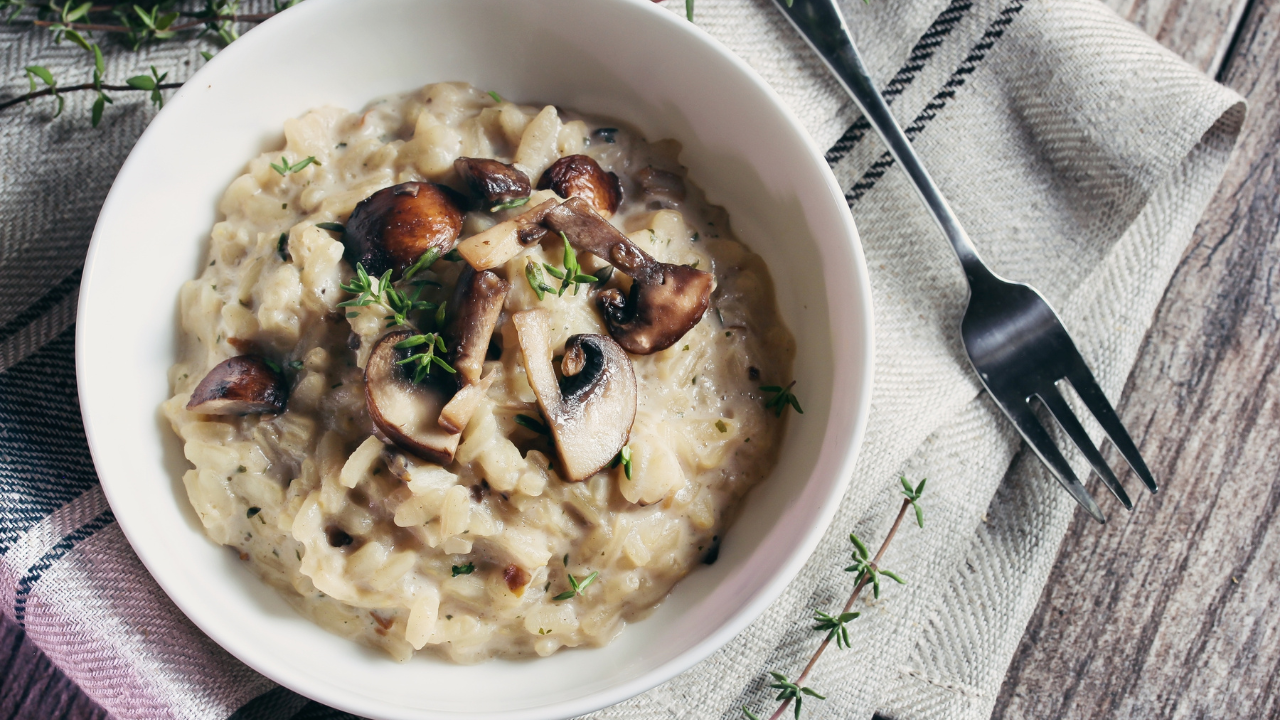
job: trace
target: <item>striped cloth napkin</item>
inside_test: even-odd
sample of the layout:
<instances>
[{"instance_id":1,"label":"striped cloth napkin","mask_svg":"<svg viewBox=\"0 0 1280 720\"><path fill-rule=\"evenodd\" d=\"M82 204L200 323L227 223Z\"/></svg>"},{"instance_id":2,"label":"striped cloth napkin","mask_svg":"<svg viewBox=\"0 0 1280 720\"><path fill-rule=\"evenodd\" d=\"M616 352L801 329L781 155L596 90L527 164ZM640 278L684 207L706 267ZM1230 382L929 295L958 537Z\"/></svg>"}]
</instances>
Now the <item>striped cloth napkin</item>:
<instances>
[{"instance_id":1,"label":"striped cloth napkin","mask_svg":"<svg viewBox=\"0 0 1280 720\"><path fill-rule=\"evenodd\" d=\"M764 75L824 149L859 225L871 274L878 343L871 423L851 488L827 536L802 573L758 621L705 662L661 687L596 715L601 718L741 717L741 706L772 713L769 670L796 676L821 638L810 629L812 610L836 607L850 590L848 532L879 541L899 502L897 477L931 478L924 500L927 527L902 531L885 561L909 582L865 603L852 627L852 648L827 653L808 683L828 698L805 703L807 717L987 718L1075 507L1021 444L972 376L956 333L966 294L958 265L882 146L816 58L766 0L698 0L696 22ZM854 0L843 7L860 48L898 118L989 262L1003 275L1035 284L1058 309L1111 398L1118 397L1163 290L1219 180L1243 119L1243 103L1093 0ZM143 569L121 533L98 486L77 409L72 326L81 264L98 209L118 168L153 113L141 97L119 97L98 129L88 127L90 96L68 95L64 114L52 122L50 101L0 112L0 608L89 695L119 718L315 718L340 715L276 686L225 653L182 616ZM84 52L19 26L0 26L0 99L25 92L22 66L39 62L69 84L92 71ZM170 42L132 54L108 52L108 82L151 64L181 79L200 65L199 47ZM140 289L122 289L121 304L153 301ZM665 0L668 11L684 13L683 0Z\"/></svg>"}]
</instances>

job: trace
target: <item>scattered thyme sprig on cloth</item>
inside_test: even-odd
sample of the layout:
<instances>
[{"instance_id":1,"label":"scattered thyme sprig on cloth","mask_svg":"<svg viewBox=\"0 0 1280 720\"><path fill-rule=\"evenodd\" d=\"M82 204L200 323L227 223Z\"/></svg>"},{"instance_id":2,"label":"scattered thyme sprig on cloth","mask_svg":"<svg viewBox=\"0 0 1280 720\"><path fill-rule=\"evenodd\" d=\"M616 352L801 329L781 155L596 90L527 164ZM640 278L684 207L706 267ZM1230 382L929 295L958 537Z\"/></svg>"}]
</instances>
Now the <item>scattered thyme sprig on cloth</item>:
<instances>
[{"instance_id":1,"label":"scattered thyme sprig on cloth","mask_svg":"<svg viewBox=\"0 0 1280 720\"><path fill-rule=\"evenodd\" d=\"M880 563L900 527L908 509L914 508L919 526L923 528L923 512L918 504L927 479L912 487L905 477L901 476L904 498L894 522L875 555L871 557L866 544L854 534L850 534L853 563L844 570L856 573L855 588L839 613L834 615L815 609L813 630L826 633L824 638L798 677L793 682L779 672L770 672L775 681L770 687L781 690L775 699L783 701L768 720L778 720L794 702L794 717L799 719L804 696L825 699L822 695L803 685L821 656L834 639L838 648L846 649L850 647L848 623L859 617L860 613L852 612L852 607L868 584L872 585L874 596L879 597L879 579L882 574L901 584L906 584L898 575L880 567ZM742 713L749 720L760 720L759 716L748 707L743 706Z\"/></svg>"},{"instance_id":2,"label":"scattered thyme sprig on cloth","mask_svg":"<svg viewBox=\"0 0 1280 720\"><path fill-rule=\"evenodd\" d=\"M91 124L95 127L101 122L106 106L115 102L106 92L148 92L150 101L158 108L163 106L163 91L181 87L182 83L164 81L168 74L151 67L151 73L129 77L123 85L105 84L106 66L97 38L103 35L115 38L132 51L139 51L144 45L173 41L181 33L195 31L193 41L210 35L223 46L239 38L238 24L261 22L300 0L276 0L274 13L238 14L241 0L205 0L203 9L178 11L175 0L163 0L148 7L130 2L112 2L96 5L92 2L49 2L29 5L25 0L0 0L0 11L6 24L23 24L51 33L55 44L67 39L90 54L93 64L90 82L65 85L46 67L32 64L25 68L30 88L28 93L0 102L0 111L44 97L52 97L56 101L53 119L62 114L66 93L93 92L97 94L91 109ZM201 51L207 61L213 53Z\"/></svg>"}]
</instances>

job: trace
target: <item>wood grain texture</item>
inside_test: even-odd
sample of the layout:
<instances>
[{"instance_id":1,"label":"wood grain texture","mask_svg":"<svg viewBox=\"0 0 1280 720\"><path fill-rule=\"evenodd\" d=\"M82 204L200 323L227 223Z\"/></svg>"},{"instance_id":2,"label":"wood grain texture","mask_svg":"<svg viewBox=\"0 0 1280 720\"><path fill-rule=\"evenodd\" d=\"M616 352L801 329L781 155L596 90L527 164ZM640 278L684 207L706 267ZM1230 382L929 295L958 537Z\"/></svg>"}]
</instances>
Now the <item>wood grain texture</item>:
<instances>
[{"instance_id":1,"label":"wood grain texture","mask_svg":"<svg viewBox=\"0 0 1280 720\"><path fill-rule=\"evenodd\" d=\"M1104 3L1135 24L1166 47L1181 55L1186 61L1212 76L1217 75L1232 47L1232 36L1249 4L1246 0L1104 0Z\"/></svg>"},{"instance_id":2,"label":"wood grain texture","mask_svg":"<svg viewBox=\"0 0 1280 720\"><path fill-rule=\"evenodd\" d=\"M1280 123L1280 0L1253 0L1220 77L1250 100L1249 114L1231 166L1176 273L1125 390L1122 414L1163 488L1158 496L1142 498L1132 514L1117 515L1103 528L1078 512L997 701L994 718L1280 718L1280 523L1280 383L1276 375L1280 354ZM1116 468L1122 463L1113 451L1108 456Z\"/></svg>"}]
</instances>

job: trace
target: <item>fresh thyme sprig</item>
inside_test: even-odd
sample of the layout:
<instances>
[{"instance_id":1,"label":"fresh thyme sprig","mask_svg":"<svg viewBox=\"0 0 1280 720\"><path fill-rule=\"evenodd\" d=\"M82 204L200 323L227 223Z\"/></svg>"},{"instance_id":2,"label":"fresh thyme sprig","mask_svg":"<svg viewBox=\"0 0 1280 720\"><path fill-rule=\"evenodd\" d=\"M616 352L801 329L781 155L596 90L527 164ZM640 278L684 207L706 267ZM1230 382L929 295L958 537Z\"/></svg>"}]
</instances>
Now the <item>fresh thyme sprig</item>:
<instances>
[{"instance_id":1,"label":"fresh thyme sprig","mask_svg":"<svg viewBox=\"0 0 1280 720\"><path fill-rule=\"evenodd\" d=\"M402 281L408 281L419 272L430 268L439 257L439 251L435 248L430 248L403 272L401 277ZM343 227L342 232L346 232Z\"/></svg>"},{"instance_id":2,"label":"fresh thyme sprig","mask_svg":"<svg viewBox=\"0 0 1280 720\"><path fill-rule=\"evenodd\" d=\"M572 588L557 595L552 599L559 601L567 600L579 595L598 578L600 572L594 571L580 581L575 578L571 573L565 573Z\"/></svg>"},{"instance_id":3,"label":"fresh thyme sprig","mask_svg":"<svg viewBox=\"0 0 1280 720\"><path fill-rule=\"evenodd\" d=\"M628 480L632 479L633 462L632 457L632 452L628 444L622 448L609 465L610 469L617 467L620 463L623 466L624 472Z\"/></svg>"},{"instance_id":4,"label":"fresh thyme sprig","mask_svg":"<svg viewBox=\"0 0 1280 720\"><path fill-rule=\"evenodd\" d=\"M294 164L290 164L286 157L282 156L279 165L273 163L269 163L270 167L282 176L286 176L291 173L295 173L303 169L312 164L321 166L314 156L310 156Z\"/></svg>"},{"instance_id":5,"label":"fresh thyme sprig","mask_svg":"<svg viewBox=\"0 0 1280 720\"><path fill-rule=\"evenodd\" d=\"M761 386L760 390L775 394L765 402L765 408L775 411L775 416L780 417L788 406L793 407L800 415L804 412L795 396L790 389L797 383L794 380L785 387L777 386Z\"/></svg>"},{"instance_id":6,"label":"fresh thyme sprig","mask_svg":"<svg viewBox=\"0 0 1280 720\"><path fill-rule=\"evenodd\" d=\"M770 686L782 690L777 697L782 703L768 720L778 720L795 700L794 715L799 718L802 695L819 696L806 692L803 684L828 646L834 641L838 648L848 648L850 644L847 624L860 616L851 608L869 583L878 597L878 576L882 574L900 583L905 583L900 577L878 566L896 535L909 508L916 508L918 521L923 528L923 514L918 504L925 485L923 481L912 490L912 495L905 498L891 527L873 558L869 558L867 546L854 534L850 533L850 540L854 547L853 554L855 563L845 570L858 573L854 589L838 615L831 615L821 611L815 611L813 629L826 635L796 680L792 682L777 673L771 673L777 682ZM759 720L758 716L744 705L742 711L747 720ZM901 478L904 486L908 486L905 478Z\"/></svg>"},{"instance_id":7,"label":"fresh thyme sprig","mask_svg":"<svg viewBox=\"0 0 1280 720\"><path fill-rule=\"evenodd\" d=\"M824 700L825 697L808 687L802 686L795 682L788 680L786 676L780 673L771 671L770 675L774 676L775 682L769 687L781 690L775 699L790 702L794 700L794 710L795 718L799 718L802 706L803 699L805 695Z\"/></svg>"},{"instance_id":8,"label":"fresh thyme sprig","mask_svg":"<svg viewBox=\"0 0 1280 720\"><path fill-rule=\"evenodd\" d=\"M450 374L455 374L456 370L447 363L441 355L447 353L447 348L442 337L437 333L414 335L397 343L394 347L398 349L406 349L418 347L425 345L425 349L402 360L398 360L396 364L412 366L414 370L413 383L420 383L428 377L435 366Z\"/></svg>"},{"instance_id":9,"label":"fresh thyme sprig","mask_svg":"<svg viewBox=\"0 0 1280 720\"><path fill-rule=\"evenodd\" d=\"M91 2L49 2L29 5L25 0L0 0L0 12L7 12L4 23L29 23L31 27L50 32L55 44L67 39L90 54L94 63L91 82L63 85L43 66L33 65L26 68L31 84L29 93L0 102L0 111L49 95L56 100L54 119L61 114L65 106L64 94L79 92L96 92L90 115L94 127L101 122L107 105L115 101L106 92L142 91L149 94L150 101L159 108L163 105L162 91L181 87L182 83L162 81L168 76L152 68L150 73L129 77L123 85L105 84L106 70L100 47L94 39L98 34L118 36L132 51L139 51L147 43L172 41L180 32L198 30L195 40L211 33L224 45L238 38L237 24L265 20L299 0L277 0L274 13L238 14L240 0L205 0L204 8L199 10L174 10L172 0L142 5L129 2L95 5ZM34 19L21 18L29 8L35 11ZM212 53L201 51L206 60L212 57ZM37 89L36 78L45 85Z\"/></svg>"},{"instance_id":10,"label":"fresh thyme sprig","mask_svg":"<svg viewBox=\"0 0 1280 720\"><path fill-rule=\"evenodd\" d=\"M387 270L381 278L370 276L361 263L357 263L356 270L356 275L349 283L340 285L341 289L358 296L350 300L338 303L336 307L363 307L381 301L384 290L390 285L391 270Z\"/></svg>"},{"instance_id":11,"label":"fresh thyme sprig","mask_svg":"<svg viewBox=\"0 0 1280 720\"><path fill-rule=\"evenodd\" d=\"M900 481L904 489L902 493L914 509L919 528L924 528L923 512L918 503L919 499L923 491L928 478L922 479L918 485L913 489L909 481L906 480L905 476L900 476Z\"/></svg>"},{"instance_id":12,"label":"fresh thyme sprig","mask_svg":"<svg viewBox=\"0 0 1280 720\"><path fill-rule=\"evenodd\" d=\"M392 287L387 287L384 293L385 303L392 313L384 318L387 322L387 328L409 324L409 314L414 312L437 309L437 304L418 299L426 284L418 284L411 295Z\"/></svg>"},{"instance_id":13,"label":"fresh thyme sprig","mask_svg":"<svg viewBox=\"0 0 1280 720\"><path fill-rule=\"evenodd\" d=\"M475 571L475 567L473 563L469 563L460 566L456 565L451 566L452 573L452 577L456 577L460 575L468 575Z\"/></svg>"},{"instance_id":14,"label":"fresh thyme sprig","mask_svg":"<svg viewBox=\"0 0 1280 720\"><path fill-rule=\"evenodd\" d=\"M522 414L518 414L513 418L517 424L537 434L544 435L549 437L551 436L549 428L541 421L530 416Z\"/></svg>"},{"instance_id":15,"label":"fresh thyme sprig","mask_svg":"<svg viewBox=\"0 0 1280 720\"><path fill-rule=\"evenodd\" d=\"M565 269L562 271L547 263L543 263L543 266L549 274L561 281L561 286L557 292L557 296L563 296L571 285L576 296L579 285L596 283L600 280L596 276L584 274L570 243L565 233L560 232L564 245L564 263ZM551 291L548 286L547 291Z\"/></svg>"},{"instance_id":16,"label":"fresh thyme sprig","mask_svg":"<svg viewBox=\"0 0 1280 720\"><path fill-rule=\"evenodd\" d=\"M545 298L546 293L554 293L556 290L547 283L540 267L532 259L528 259L526 264L525 273L526 280L537 295L540 301Z\"/></svg>"},{"instance_id":17,"label":"fresh thyme sprig","mask_svg":"<svg viewBox=\"0 0 1280 720\"><path fill-rule=\"evenodd\" d=\"M517 198L501 203L490 208L490 212L497 212L503 210L510 209L522 206L529 202L530 198L526 196L522 198Z\"/></svg>"},{"instance_id":18,"label":"fresh thyme sprig","mask_svg":"<svg viewBox=\"0 0 1280 720\"><path fill-rule=\"evenodd\" d=\"M820 631L829 631L825 639L829 641L835 639L838 647L848 649L850 645L847 623L860 616L859 612L845 612L835 616L815 609L814 619L817 623L812 629Z\"/></svg>"}]
</instances>

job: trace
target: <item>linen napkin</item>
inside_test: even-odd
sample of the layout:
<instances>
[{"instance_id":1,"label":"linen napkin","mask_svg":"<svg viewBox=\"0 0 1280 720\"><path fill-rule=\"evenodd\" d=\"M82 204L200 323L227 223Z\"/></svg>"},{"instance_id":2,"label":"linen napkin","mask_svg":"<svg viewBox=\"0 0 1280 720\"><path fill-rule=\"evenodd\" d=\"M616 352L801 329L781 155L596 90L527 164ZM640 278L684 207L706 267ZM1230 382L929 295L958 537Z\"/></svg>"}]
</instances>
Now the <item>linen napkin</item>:
<instances>
[{"instance_id":1,"label":"linen napkin","mask_svg":"<svg viewBox=\"0 0 1280 720\"><path fill-rule=\"evenodd\" d=\"M834 610L851 590L849 531L878 544L900 503L898 476L930 478L923 502L926 527L904 526L883 563L908 581L858 605L849 649L829 649L807 683L827 698L804 703L807 718L986 718L1052 565L1075 505L1027 451L972 375L957 333L966 293L957 262L879 141L806 45L766 0L698 0L695 22L755 67L804 123L845 189L870 266L876 328L876 375L869 428L849 492L822 543L799 576L755 623L706 661L659 688L594 715L599 718L740 718L743 705L762 715L772 712L769 670L796 677L822 637L811 629L813 609ZM1004 276L1034 284L1058 310L1110 398L1117 400L1157 303L1222 173L1243 119L1244 103L1093 0L853 0L842 7L861 51L896 115L988 262ZM85 443L75 394L73 324L80 268L98 208L120 164L153 113L141 99L120 97L97 130L87 127L89 97L79 96L52 122L52 103L0 112L0 609L94 699L119 718L325 717L338 715L269 682L222 651L174 608L131 552L100 491ZM0 99L25 92L22 66L38 62L69 82L89 73L84 51L11 26L0 26ZM196 48L175 44L147 49L139 56L108 52L108 78L114 82L151 63L183 79L202 62ZM667 10L684 14L683 0L666 0Z\"/></svg>"}]
</instances>

